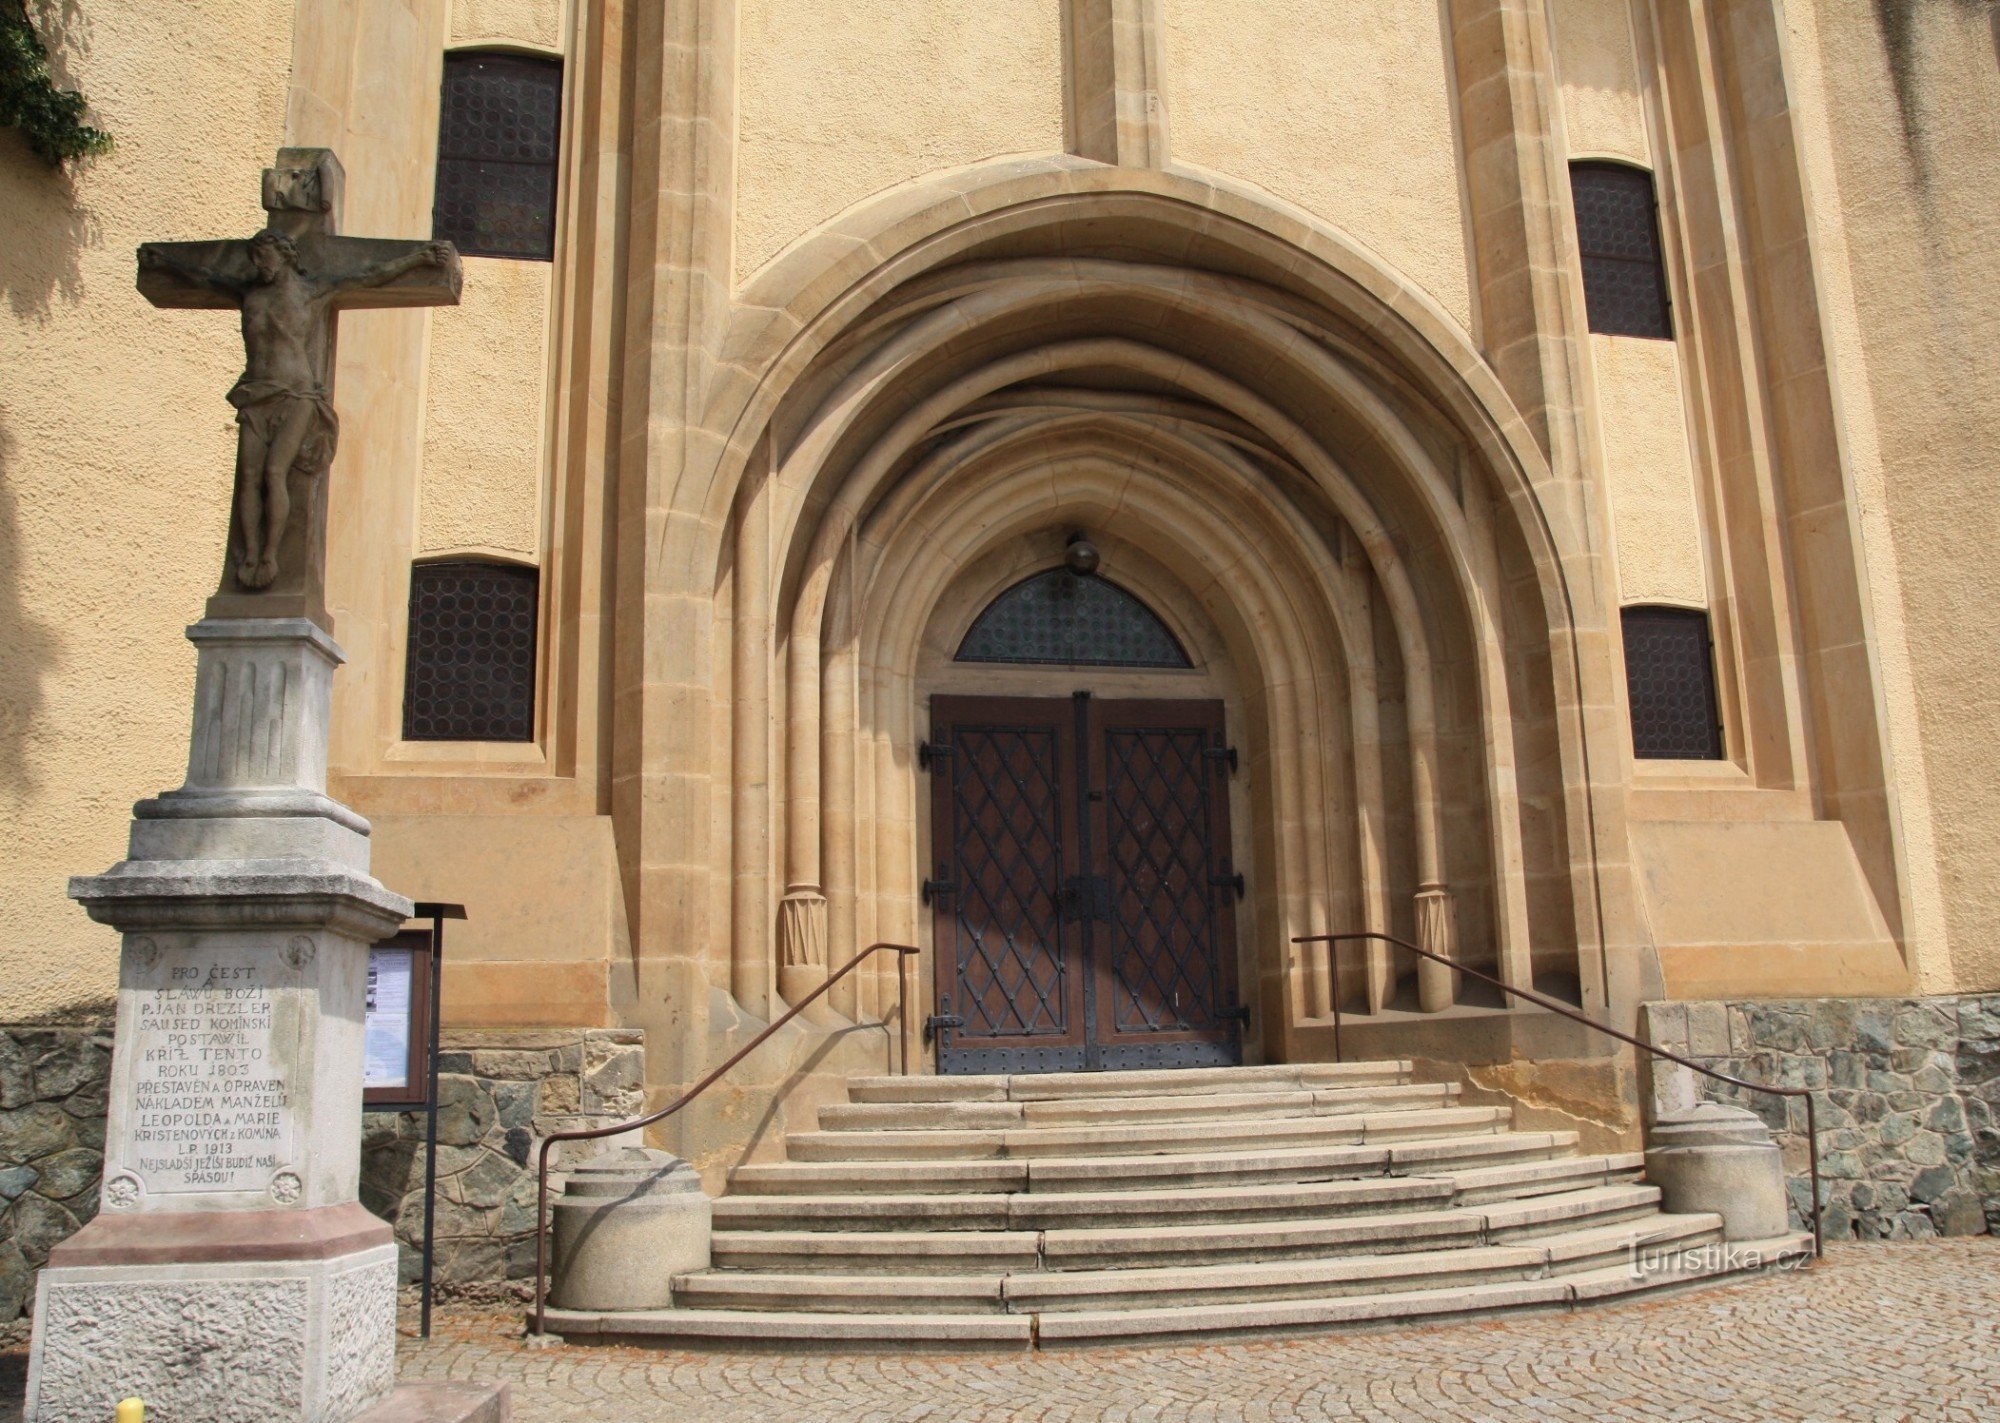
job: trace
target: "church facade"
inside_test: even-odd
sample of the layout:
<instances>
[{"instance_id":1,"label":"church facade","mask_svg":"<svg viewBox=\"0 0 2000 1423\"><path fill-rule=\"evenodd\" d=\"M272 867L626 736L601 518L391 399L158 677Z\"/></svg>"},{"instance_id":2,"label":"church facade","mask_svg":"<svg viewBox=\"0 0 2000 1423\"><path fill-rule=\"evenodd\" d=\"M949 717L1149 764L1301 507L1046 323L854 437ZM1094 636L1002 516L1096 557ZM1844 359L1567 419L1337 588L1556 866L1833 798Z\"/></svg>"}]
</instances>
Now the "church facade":
<instances>
[{"instance_id":1,"label":"church facade","mask_svg":"<svg viewBox=\"0 0 2000 1423\"><path fill-rule=\"evenodd\" d=\"M905 979L886 953L848 974L666 1139L713 1173L763 1153L857 1074L895 1070L1005 1072L1397 1057L1607 1144L1639 1140L1639 1067L1615 1044L1385 941L1295 942L1374 931L1633 1030L1646 1003L1934 999L2000 989L1998 516L1988 490L2000 433L2000 20L1969 0L1395 0L1331 6L1216 0L239 0L182 15L109 0L51 43L119 147L70 176L0 133L0 269L12 308L0 429L0 565L8 927L0 1016L32 1022L95 1012L115 988L115 942L63 898L64 879L117 859L127 804L177 782L194 664L179 638L223 564L236 338L227 318L151 310L131 285L136 243L255 229L254 177L280 147L331 147L346 166L343 232L454 240L465 260L459 307L350 314L338 341L339 449L328 482L327 603L340 647L329 792L372 822L375 875L411 898L465 903L444 970L444 1018L455 1029L644 1029L646 1090L663 1102L878 942L920 949Z\"/></svg>"}]
</instances>

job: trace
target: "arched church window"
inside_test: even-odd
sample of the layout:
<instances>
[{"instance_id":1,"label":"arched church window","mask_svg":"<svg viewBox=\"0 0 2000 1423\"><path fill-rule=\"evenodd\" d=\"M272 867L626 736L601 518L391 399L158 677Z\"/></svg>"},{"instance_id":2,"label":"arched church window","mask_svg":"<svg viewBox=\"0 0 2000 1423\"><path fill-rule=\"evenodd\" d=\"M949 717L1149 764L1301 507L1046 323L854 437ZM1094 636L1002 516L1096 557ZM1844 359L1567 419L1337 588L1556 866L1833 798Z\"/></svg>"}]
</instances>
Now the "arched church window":
<instances>
[{"instance_id":1,"label":"arched church window","mask_svg":"<svg viewBox=\"0 0 2000 1423\"><path fill-rule=\"evenodd\" d=\"M1641 759L1716 760L1724 757L1723 733L1719 715L1710 622L1706 611L1667 607L1628 607L1621 612L1635 756Z\"/></svg>"},{"instance_id":2,"label":"arched church window","mask_svg":"<svg viewBox=\"0 0 2000 1423\"><path fill-rule=\"evenodd\" d=\"M554 250L562 77L560 60L506 53L466 51L445 54L432 236L453 242L463 254L550 261Z\"/></svg>"},{"instance_id":3,"label":"arched church window","mask_svg":"<svg viewBox=\"0 0 2000 1423\"><path fill-rule=\"evenodd\" d=\"M1571 174L1589 329L1598 333L1672 340L1672 321L1653 178L1647 171L1619 163L1572 163Z\"/></svg>"},{"instance_id":4,"label":"arched church window","mask_svg":"<svg viewBox=\"0 0 2000 1423\"><path fill-rule=\"evenodd\" d=\"M533 739L540 574L536 568L497 563L462 561L417 564L412 567L404 703L404 740L527 742Z\"/></svg>"},{"instance_id":5,"label":"arched church window","mask_svg":"<svg viewBox=\"0 0 2000 1423\"><path fill-rule=\"evenodd\" d=\"M1138 668L1190 668L1191 662L1174 633L1139 598L1101 577L1057 568L1031 576L1003 592L982 612L965 636L955 657L960 662L1084 665Z\"/></svg>"}]
</instances>

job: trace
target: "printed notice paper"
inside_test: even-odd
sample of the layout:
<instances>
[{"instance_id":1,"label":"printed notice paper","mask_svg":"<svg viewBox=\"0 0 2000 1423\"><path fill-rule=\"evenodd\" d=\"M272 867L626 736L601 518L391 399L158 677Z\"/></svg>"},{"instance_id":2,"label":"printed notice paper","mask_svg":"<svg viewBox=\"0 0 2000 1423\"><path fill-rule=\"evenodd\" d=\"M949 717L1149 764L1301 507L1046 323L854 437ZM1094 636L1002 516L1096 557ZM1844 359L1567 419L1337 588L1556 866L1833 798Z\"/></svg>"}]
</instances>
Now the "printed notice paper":
<instances>
[{"instance_id":1,"label":"printed notice paper","mask_svg":"<svg viewBox=\"0 0 2000 1423\"><path fill-rule=\"evenodd\" d=\"M369 1088L409 1086L410 1047L415 1028L412 1021L412 981L416 968L416 951L410 948L380 947L370 950L366 996L364 1085Z\"/></svg>"}]
</instances>

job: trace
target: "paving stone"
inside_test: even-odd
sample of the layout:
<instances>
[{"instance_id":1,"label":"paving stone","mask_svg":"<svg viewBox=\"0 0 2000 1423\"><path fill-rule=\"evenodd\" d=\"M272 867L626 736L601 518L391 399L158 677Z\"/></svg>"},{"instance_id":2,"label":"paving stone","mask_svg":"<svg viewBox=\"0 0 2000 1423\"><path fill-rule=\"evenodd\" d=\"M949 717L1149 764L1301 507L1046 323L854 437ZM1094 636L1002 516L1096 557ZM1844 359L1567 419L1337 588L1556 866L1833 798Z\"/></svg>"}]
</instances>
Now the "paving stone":
<instances>
[{"instance_id":1,"label":"paving stone","mask_svg":"<svg viewBox=\"0 0 2000 1423\"><path fill-rule=\"evenodd\" d=\"M1444 1423L1766 1423L1775 1419L1835 1423L2000 1419L2000 1328L1989 1303L2000 1296L2000 1241L1980 1237L1897 1244L1835 1244L1817 1267L1645 1302L1438 1327L1325 1333L1279 1341L1046 1351L1040 1354L681 1352L576 1345L538 1350L523 1345L520 1309L443 1308L432 1341L401 1340L400 1369L405 1380L473 1379L511 1384L515 1423L917 1423L922 1420L980 1423L1313 1423ZM0 1361L18 1399L20 1351Z\"/></svg>"}]
</instances>

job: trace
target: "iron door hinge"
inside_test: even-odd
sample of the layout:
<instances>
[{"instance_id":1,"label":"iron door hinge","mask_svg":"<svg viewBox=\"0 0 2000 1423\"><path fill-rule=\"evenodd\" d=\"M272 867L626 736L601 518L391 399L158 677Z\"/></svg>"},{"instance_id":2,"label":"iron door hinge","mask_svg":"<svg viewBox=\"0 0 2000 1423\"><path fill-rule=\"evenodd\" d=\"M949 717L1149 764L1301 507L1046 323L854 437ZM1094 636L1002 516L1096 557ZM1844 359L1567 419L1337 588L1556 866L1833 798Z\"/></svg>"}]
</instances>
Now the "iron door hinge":
<instances>
[{"instance_id":1,"label":"iron door hinge","mask_svg":"<svg viewBox=\"0 0 2000 1423\"><path fill-rule=\"evenodd\" d=\"M1229 747L1205 748L1202 753L1207 760L1226 765L1230 773L1235 773L1239 767L1239 758L1237 748Z\"/></svg>"},{"instance_id":2,"label":"iron door hinge","mask_svg":"<svg viewBox=\"0 0 2000 1423\"><path fill-rule=\"evenodd\" d=\"M926 905L930 905L934 899L956 894L956 881L948 876L948 868L945 864L939 863L937 877L926 879L922 882L921 891L922 902Z\"/></svg>"},{"instance_id":3,"label":"iron door hinge","mask_svg":"<svg viewBox=\"0 0 2000 1423\"><path fill-rule=\"evenodd\" d=\"M1234 872L1230 861L1225 858L1221 873L1212 873L1209 877L1209 884L1213 887L1234 889L1236 899L1240 902L1245 898L1247 891L1245 877L1242 872Z\"/></svg>"},{"instance_id":4,"label":"iron door hinge","mask_svg":"<svg viewBox=\"0 0 2000 1423\"><path fill-rule=\"evenodd\" d=\"M928 1047L935 1039L941 1051L948 1047L943 1038L944 1033L965 1027L964 1017L950 1013L951 1001L948 995L940 1000L941 1012L928 1016L923 1025L922 1035L924 1044Z\"/></svg>"},{"instance_id":5,"label":"iron door hinge","mask_svg":"<svg viewBox=\"0 0 2000 1423\"><path fill-rule=\"evenodd\" d=\"M1237 1022L1247 1029L1251 1018L1251 1007L1246 1003L1238 1003L1223 1008L1217 1015L1220 1020Z\"/></svg>"},{"instance_id":6,"label":"iron door hinge","mask_svg":"<svg viewBox=\"0 0 2000 1423\"><path fill-rule=\"evenodd\" d=\"M919 769L926 771L935 770L936 762L954 755L953 747L948 743L942 742L936 743L926 740L920 742L918 750Z\"/></svg>"}]
</instances>

